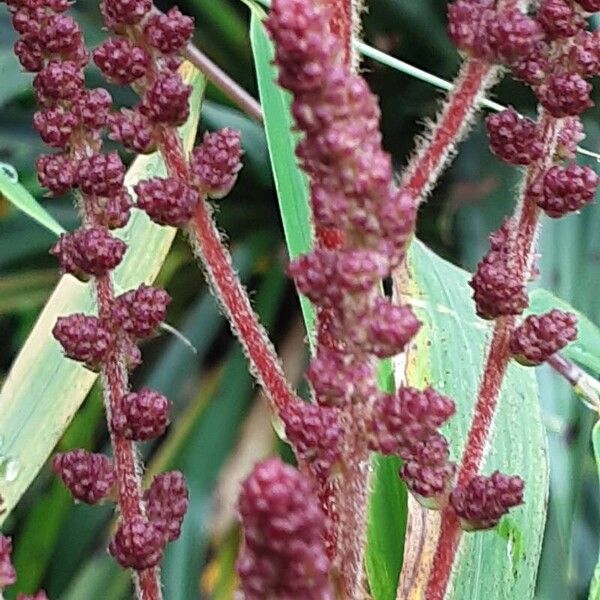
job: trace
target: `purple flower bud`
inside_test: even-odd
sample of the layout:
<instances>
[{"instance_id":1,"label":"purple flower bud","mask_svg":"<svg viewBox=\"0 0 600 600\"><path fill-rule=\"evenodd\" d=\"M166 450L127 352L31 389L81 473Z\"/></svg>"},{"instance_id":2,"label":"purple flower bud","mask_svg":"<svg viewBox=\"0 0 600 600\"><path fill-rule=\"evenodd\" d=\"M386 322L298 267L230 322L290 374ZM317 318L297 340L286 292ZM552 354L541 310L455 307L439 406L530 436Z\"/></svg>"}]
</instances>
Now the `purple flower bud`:
<instances>
[{"instance_id":1,"label":"purple flower bud","mask_svg":"<svg viewBox=\"0 0 600 600\"><path fill-rule=\"evenodd\" d=\"M42 46L37 36L33 34L25 34L14 43L14 51L24 69L30 72L38 72L42 70L45 63L45 59Z\"/></svg>"},{"instance_id":2,"label":"purple flower bud","mask_svg":"<svg viewBox=\"0 0 600 600\"><path fill-rule=\"evenodd\" d=\"M140 571L154 567L161 561L165 543L162 533L152 522L141 516L135 516L131 520L121 521L114 536L109 545L108 551L122 567Z\"/></svg>"},{"instance_id":3,"label":"purple flower bud","mask_svg":"<svg viewBox=\"0 0 600 600\"><path fill-rule=\"evenodd\" d=\"M93 60L108 80L121 85L129 85L146 74L151 60L150 55L141 47L134 44L129 40L125 38L109 38L93 51Z\"/></svg>"},{"instance_id":4,"label":"purple flower bud","mask_svg":"<svg viewBox=\"0 0 600 600\"><path fill-rule=\"evenodd\" d=\"M96 154L82 158L77 171L77 180L82 192L88 195L109 196L120 191L124 182L125 168L119 156L115 151L108 154Z\"/></svg>"},{"instance_id":5,"label":"purple flower bud","mask_svg":"<svg viewBox=\"0 0 600 600\"><path fill-rule=\"evenodd\" d=\"M313 598L323 600L332 600L334 596L328 578L330 563L325 550L325 517L308 480L295 469L282 463L279 459L271 459L258 464L242 485L239 501L239 510L244 529L245 543L237 563L237 570L245 600L263 600L267 598Z\"/></svg>"},{"instance_id":6,"label":"purple flower bud","mask_svg":"<svg viewBox=\"0 0 600 600\"><path fill-rule=\"evenodd\" d=\"M121 25L132 25L138 23L152 8L152 0L102 0L101 7L107 26L112 29Z\"/></svg>"},{"instance_id":7,"label":"purple flower bud","mask_svg":"<svg viewBox=\"0 0 600 600\"><path fill-rule=\"evenodd\" d=\"M73 18L67 15L58 14L60 15L54 15L47 19L40 31L40 40L46 54L51 55L60 55L67 60L72 56L78 57L84 47L83 35L79 26Z\"/></svg>"},{"instance_id":8,"label":"purple flower bud","mask_svg":"<svg viewBox=\"0 0 600 600\"><path fill-rule=\"evenodd\" d=\"M95 88L97 89L86 90L75 99L72 104L72 109L73 113L84 127L87 133L94 131L99 132L102 128L106 126L110 109L112 104L112 97L106 89L102 88Z\"/></svg>"},{"instance_id":9,"label":"purple flower bud","mask_svg":"<svg viewBox=\"0 0 600 600\"><path fill-rule=\"evenodd\" d=\"M33 81L33 85L36 98L39 104L43 106L48 106L57 101L64 100L73 100L79 93L84 85L84 80L82 71L80 66L70 61L62 61L52 60L47 64L45 68L36 75Z\"/></svg>"},{"instance_id":10,"label":"purple flower bud","mask_svg":"<svg viewBox=\"0 0 600 600\"><path fill-rule=\"evenodd\" d=\"M344 431L340 411L336 408L307 403L292 404L284 408L280 415L285 427L286 436L297 454L304 461L309 464L318 478L325 479L330 475L341 455L341 443Z\"/></svg>"},{"instance_id":11,"label":"purple flower bud","mask_svg":"<svg viewBox=\"0 0 600 600\"><path fill-rule=\"evenodd\" d=\"M54 148L63 149L68 147L72 134L79 124L77 117L71 111L58 106L41 109L33 115L33 123L41 138L45 143Z\"/></svg>"},{"instance_id":12,"label":"purple flower bud","mask_svg":"<svg viewBox=\"0 0 600 600\"><path fill-rule=\"evenodd\" d=\"M522 364L528 366L541 364L577 337L577 318L572 314L557 310L553 310L547 314L529 316L523 322L512 334L510 342L510 350L514 357Z\"/></svg>"},{"instance_id":13,"label":"purple flower bud","mask_svg":"<svg viewBox=\"0 0 600 600\"><path fill-rule=\"evenodd\" d=\"M537 124L529 118L521 118L514 109L510 108L499 113L491 115L486 119L487 130L491 148L494 154L509 164L520 165L527 165L540 158L543 154L544 146L538 131Z\"/></svg>"},{"instance_id":14,"label":"purple flower bud","mask_svg":"<svg viewBox=\"0 0 600 600\"><path fill-rule=\"evenodd\" d=\"M109 138L119 142L126 148L136 153L145 154L151 153L155 151L157 147L157 141L155 133L155 125L143 114L138 110L121 109L120 112L112 114L109 119Z\"/></svg>"},{"instance_id":15,"label":"purple flower bud","mask_svg":"<svg viewBox=\"0 0 600 600\"><path fill-rule=\"evenodd\" d=\"M560 118L570 116L577 116L593 105L590 95L593 86L577 73L566 72L551 76L546 83L541 84L535 91L541 103L553 117Z\"/></svg>"},{"instance_id":16,"label":"purple flower bud","mask_svg":"<svg viewBox=\"0 0 600 600\"><path fill-rule=\"evenodd\" d=\"M148 180L139 182L134 188L137 195L137 206L146 212L153 221L161 225L169 225L175 227L185 227L192 217L200 199L198 192L191 188L183 181L172 177L166 178L160 178L156 177Z\"/></svg>"},{"instance_id":17,"label":"purple flower bud","mask_svg":"<svg viewBox=\"0 0 600 600\"><path fill-rule=\"evenodd\" d=\"M0 534L0 589L12 585L16 582L16 572L12 562L12 545L11 538Z\"/></svg>"},{"instance_id":18,"label":"purple flower bud","mask_svg":"<svg viewBox=\"0 0 600 600\"><path fill-rule=\"evenodd\" d=\"M552 218L558 218L572 212L576 212L594 200L599 178L592 168L572 164L565 168L557 166L552 167L544 174L540 190L539 182L535 182L530 191L537 204Z\"/></svg>"},{"instance_id":19,"label":"purple flower bud","mask_svg":"<svg viewBox=\"0 0 600 600\"><path fill-rule=\"evenodd\" d=\"M50 253L57 257L62 273L70 273L77 276L82 274L101 276L112 270L121 262L127 247L123 241L111 235L106 227L92 227L76 230L72 233L62 234Z\"/></svg>"},{"instance_id":20,"label":"purple flower bud","mask_svg":"<svg viewBox=\"0 0 600 600\"><path fill-rule=\"evenodd\" d=\"M103 500L108 496L116 481L116 476L112 462L105 454L91 453L81 448L64 453L55 454L52 463L52 467L54 471L60 478L76 500L90 504L95 504Z\"/></svg>"},{"instance_id":21,"label":"purple flower bud","mask_svg":"<svg viewBox=\"0 0 600 600\"><path fill-rule=\"evenodd\" d=\"M194 30L194 19L181 13L177 7L173 7L165 14L157 14L152 16L147 22L144 29L144 36L147 43L154 48L163 54L175 54L181 52L186 44L190 40Z\"/></svg>"},{"instance_id":22,"label":"purple flower bud","mask_svg":"<svg viewBox=\"0 0 600 600\"><path fill-rule=\"evenodd\" d=\"M537 10L536 17L539 22L548 36L554 39L571 37L574 36L586 26L586 21L573 4L566 0L542 0Z\"/></svg>"},{"instance_id":23,"label":"purple flower bud","mask_svg":"<svg viewBox=\"0 0 600 600\"><path fill-rule=\"evenodd\" d=\"M167 307L171 300L169 294L163 289L142 284L137 288L121 295L115 299L112 310L112 320L127 333L137 338L143 338L152 336L157 328L165 319Z\"/></svg>"},{"instance_id":24,"label":"purple flower bud","mask_svg":"<svg viewBox=\"0 0 600 600\"><path fill-rule=\"evenodd\" d=\"M113 193L110 197L96 196L88 199L87 208L94 216L95 222L109 229L115 229L123 227L127 224L130 216L130 211L133 205L132 199L129 193L124 187L120 191Z\"/></svg>"},{"instance_id":25,"label":"purple flower bud","mask_svg":"<svg viewBox=\"0 0 600 600\"><path fill-rule=\"evenodd\" d=\"M523 496L524 482L519 476L508 476L496 471L490 477L479 475L475 476L469 483L463 486L456 486L450 497L450 501L454 509L460 518L463 529L470 530L488 529L495 526L504 515L512 508L523 503Z\"/></svg>"},{"instance_id":26,"label":"purple flower bud","mask_svg":"<svg viewBox=\"0 0 600 600\"><path fill-rule=\"evenodd\" d=\"M194 149L190 163L190 169L196 185L207 195L212 198L221 198L227 195L233 187L237 178L237 174L242 168L241 158L242 152L239 132L229 128L225 128L212 133L206 132L201 145Z\"/></svg>"},{"instance_id":27,"label":"purple flower bud","mask_svg":"<svg viewBox=\"0 0 600 600\"><path fill-rule=\"evenodd\" d=\"M190 85L184 84L179 73L168 73L159 76L147 91L140 106L140 111L156 123L161 123L171 126L180 126L187 120L189 113L189 99L192 89Z\"/></svg>"},{"instance_id":28,"label":"purple flower bud","mask_svg":"<svg viewBox=\"0 0 600 600\"><path fill-rule=\"evenodd\" d=\"M416 334L422 325L414 314L410 307L393 305L389 300L382 298L377 298L371 312L368 316L367 327L367 337L371 352L380 358L390 357L402 351L406 345Z\"/></svg>"},{"instance_id":29,"label":"purple flower bud","mask_svg":"<svg viewBox=\"0 0 600 600\"><path fill-rule=\"evenodd\" d=\"M85 363L86 366L92 370L97 370L104 360L112 342L112 338L109 329L96 317L78 313L63 317L59 317L52 331L53 335L62 346L65 354L68 358Z\"/></svg>"},{"instance_id":30,"label":"purple flower bud","mask_svg":"<svg viewBox=\"0 0 600 600\"><path fill-rule=\"evenodd\" d=\"M112 407L111 424L113 431L119 436L130 440L143 441L155 438L163 435L169 423L169 410L171 403L164 395L144 387L140 392L131 392L122 397L118 403Z\"/></svg>"},{"instance_id":31,"label":"purple flower bud","mask_svg":"<svg viewBox=\"0 0 600 600\"><path fill-rule=\"evenodd\" d=\"M165 541L173 541L180 537L182 523L188 508L188 491L183 473L176 471L171 471L155 476L149 489L145 492L144 497L146 505L146 511L148 518L163 535Z\"/></svg>"},{"instance_id":32,"label":"purple flower bud","mask_svg":"<svg viewBox=\"0 0 600 600\"><path fill-rule=\"evenodd\" d=\"M64 195L74 186L75 180L76 161L67 154L41 155L36 162L36 170L40 184L48 189L52 195L57 196Z\"/></svg>"}]
</instances>

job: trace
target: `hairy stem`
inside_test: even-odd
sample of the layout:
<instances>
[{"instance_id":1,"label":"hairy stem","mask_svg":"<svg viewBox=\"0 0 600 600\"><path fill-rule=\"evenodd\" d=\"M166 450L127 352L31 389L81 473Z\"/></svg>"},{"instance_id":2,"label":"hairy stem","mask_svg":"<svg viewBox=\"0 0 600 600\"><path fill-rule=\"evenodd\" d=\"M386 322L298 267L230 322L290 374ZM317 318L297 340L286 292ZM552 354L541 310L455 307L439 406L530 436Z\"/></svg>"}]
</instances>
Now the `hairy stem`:
<instances>
[{"instance_id":1,"label":"hairy stem","mask_svg":"<svg viewBox=\"0 0 600 600\"><path fill-rule=\"evenodd\" d=\"M485 365L483 377L474 411L473 418L464 450L458 475L458 485L465 485L478 473L488 441L491 427L497 408L502 384L510 358L509 339L517 324L515 316L497 318ZM517 278L525 284L530 277L534 255L535 240L538 227L540 210L533 199L527 196L528 184L545 171L551 165L555 150L560 121L542 111L540 123L544 145L543 158L530 166L527 170L520 201L515 213L509 239L511 243L510 249ZM446 592L461 534L458 518L449 505L443 512L441 526L426 595L428 600L441 600Z\"/></svg>"},{"instance_id":2,"label":"hairy stem","mask_svg":"<svg viewBox=\"0 0 600 600\"><path fill-rule=\"evenodd\" d=\"M134 442L116 435L111 428L111 409L119 403L128 390L128 378L125 353L127 349L123 347L122 340L118 340L110 349L102 369L103 393L116 473L117 499L122 518L126 521L145 513L141 488L140 467L138 461ZM139 600L160 600L162 597L159 567L133 573ZM114 292L110 276L106 275L96 278L96 291L99 316L109 320L114 298Z\"/></svg>"},{"instance_id":3,"label":"hairy stem","mask_svg":"<svg viewBox=\"0 0 600 600\"><path fill-rule=\"evenodd\" d=\"M461 141L467 132L471 122L480 105L479 101L498 78L499 67L483 61L472 58L464 63L439 117L407 166L404 173L401 184L402 189L414 197L419 202L423 201L428 193L435 185L440 175L455 153L457 144Z\"/></svg>"},{"instance_id":4,"label":"hairy stem","mask_svg":"<svg viewBox=\"0 0 600 600\"><path fill-rule=\"evenodd\" d=\"M235 334L242 345L251 364L253 373L276 408L280 410L291 403L301 402L287 381L276 353L267 335L251 305L247 292L241 283L233 267L230 253L224 245L212 217L210 205L203 199L199 205L190 227L189 233L193 247L202 261L210 284L225 313ZM187 165L178 133L165 129L162 133L160 147L168 170L171 175L187 179Z\"/></svg>"}]
</instances>

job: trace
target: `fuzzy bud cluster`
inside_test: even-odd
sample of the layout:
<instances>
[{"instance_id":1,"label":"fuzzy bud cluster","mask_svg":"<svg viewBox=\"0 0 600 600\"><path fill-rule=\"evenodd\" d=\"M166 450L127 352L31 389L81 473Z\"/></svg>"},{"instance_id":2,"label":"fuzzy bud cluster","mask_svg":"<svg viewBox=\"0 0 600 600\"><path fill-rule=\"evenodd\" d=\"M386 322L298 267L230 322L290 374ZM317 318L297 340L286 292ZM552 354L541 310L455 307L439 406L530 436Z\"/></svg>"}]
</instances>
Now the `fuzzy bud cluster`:
<instances>
[{"instance_id":1,"label":"fuzzy bud cluster","mask_svg":"<svg viewBox=\"0 0 600 600\"><path fill-rule=\"evenodd\" d=\"M194 149L190 163L190 168L196 187L209 197L217 199L224 197L231 191L237 179L237 175L242 167L241 159L242 151L239 132L228 128L225 128L212 133L206 132L201 145Z\"/></svg>"},{"instance_id":2,"label":"fuzzy bud cluster","mask_svg":"<svg viewBox=\"0 0 600 600\"><path fill-rule=\"evenodd\" d=\"M544 35L541 25L534 19L515 8L499 8L494 6L494 2L490 0L456 0L448 6L448 25L449 35L458 48L480 59L510 64L528 55Z\"/></svg>"},{"instance_id":3,"label":"fuzzy bud cluster","mask_svg":"<svg viewBox=\"0 0 600 600\"><path fill-rule=\"evenodd\" d=\"M169 225L175 227L184 227L190 220L200 199L199 193L184 181L173 177L162 178L156 177L151 179L139 182L134 188L137 195L137 206L146 212L153 221L161 225Z\"/></svg>"},{"instance_id":4,"label":"fuzzy bud cluster","mask_svg":"<svg viewBox=\"0 0 600 600\"><path fill-rule=\"evenodd\" d=\"M60 478L76 500L89 504L95 504L105 499L110 493L115 483L116 477L112 462L105 454L91 453L82 449L78 449L63 453L55 454L52 463L53 470Z\"/></svg>"},{"instance_id":5,"label":"fuzzy bud cluster","mask_svg":"<svg viewBox=\"0 0 600 600\"><path fill-rule=\"evenodd\" d=\"M431 507L440 507L447 496L455 468L449 461L449 449L447 440L438 431L455 412L455 404L451 399L429 388L422 391L409 387L402 387L394 394L382 394L375 404L371 418L368 436L369 445L372 450L386 454L398 454L405 462L400 474L413 493L425 504Z\"/></svg>"},{"instance_id":6,"label":"fuzzy bud cluster","mask_svg":"<svg viewBox=\"0 0 600 600\"><path fill-rule=\"evenodd\" d=\"M479 475L474 477L465 485L459 485L455 487L450 496L450 502L460 519L462 528L469 531L494 527L499 521L510 509L523 503L523 496L524 482L519 476L509 476L496 471L490 477Z\"/></svg>"},{"instance_id":7,"label":"fuzzy bud cluster","mask_svg":"<svg viewBox=\"0 0 600 600\"><path fill-rule=\"evenodd\" d=\"M170 402L164 395L149 389L145 388L137 392L131 392L122 397L116 405L111 408L111 425L114 432L125 439L143 441L159 437L164 433L169 423L169 416Z\"/></svg>"},{"instance_id":8,"label":"fuzzy bud cluster","mask_svg":"<svg viewBox=\"0 0 600 600\"><path fill-rule=\"evenodd\" d=\"M50 253L57 258L62 273L69 273L75 275L81 279L86 280L90 275L101 276L114 269L121 261L126 250L126 244L121 240L115 237L105 227L91 227L87 228L81 228L71 233L62 234Z\"/></svg>"},{"instance_id":9,"label":"fuzzy bud cluster","mask_svg":"<svg viewBox=\"0 0 600 600\"><path fill-rule=\"evenodd\" d=\"M578 211L594 200L599 181L599 177L593 169L587 166L583 167L575 164L564 167L556 166L552 167L532 183L528 191L529 195L547 215L553 218L559 218L567 214Z\"/></svg>"},{"instance_id":10,"label":"fuzzy bud cluster","mask_svg":"<svg viewBox=\"0 0 600 600\"><path fill-rule=\"evenodd\" d=\"M286 436L301 460L310 465L313 471L318 479L325 479L333 473L341 455L341 446L344 430L341 412L337 407L320 406L309 403L289 405L283 409L280 415L285 427Z\"/></svg>"},{"instance_id":11,"label":"fuzzy bud cluster","mask_svg":"<svg viewBox=\"0 0 600 600\"><path fill-rule=\"evenodd\" d=\"M120 522L114 535L108 546L108 551L123 568L129 568L140 571L154 567L161 561L164 549L165 542L163 534L153 522L140 515Z\"/></svg>"},{"instance_id":12,"label":"fuzzy bud cluster","mask_svg":"<svg viewBox=\"0 0 600 600\"><path fill-rule=\"evenodd\" d=\"M513 260L510 241L507 234L509 222L505 222L500 230L490 236L490 249L479 264L469 284L474 291L473 298L475 302L477 314L483 319L494 319L501 316L520 314L528 305L528 296L526 288L513 265Z\"/></svg>"},{"instance_id":13,"label":"fuzzy bud cluster","mask_svg":"<svg viewBox=\"0 0 600 600\"><path fill-rule=\"evenodd\" d=\"M536 123L532 119L519 117L514 109L510 108L492 115L487 118L486 122L490 146L495 155L507 163L515 165L528 165L540 158L543 153L543 143L538 132Z\"/></svg>"},{"instance_id":14,"label":"fuzzy bud cluster","mask_svg":"<svg viewBox=\"0 0 600 600\"><path fill-rule=\"evenodd\" d=\"M563 348L577 337L577 318L572 314L555 309L546 314L529 316L523 322L512 334L510 342L510 350L516 360L525 365L538 365L544 362L554 354Z\"/></svg>"},{"instance_id":15,"label":"fuzzy bud cluster","mask_svg":"<svg viewBox=\"0 0 600 600\"><path fill-rule=\"evenodd\" d=\"M149 489L145 492L144 497L146 505L146 512L149 519L162 534L166 542L176 540L180 535L182 522L187 511L189 502L189 495L183 474L178 471L171 471L155 476Z\"/></svg>"},{"instance_id":16,"label":"fuzzy bud cluster","mask_svg":"<svg viewBox=\"0 0 600 600\"><path fill-rule=\"evenodd\" d=\"M239 512L244 529L244 544L236 566L245 600L262 600L268 598L308 598L316 600L332 600L334 596L328 578L330 562L326 553L324 537L326 524L323 512L308 480L292 467L285 465L278 459L270 459L257 465L242 485L239 501Z\"/></svg>"}]
</instances>

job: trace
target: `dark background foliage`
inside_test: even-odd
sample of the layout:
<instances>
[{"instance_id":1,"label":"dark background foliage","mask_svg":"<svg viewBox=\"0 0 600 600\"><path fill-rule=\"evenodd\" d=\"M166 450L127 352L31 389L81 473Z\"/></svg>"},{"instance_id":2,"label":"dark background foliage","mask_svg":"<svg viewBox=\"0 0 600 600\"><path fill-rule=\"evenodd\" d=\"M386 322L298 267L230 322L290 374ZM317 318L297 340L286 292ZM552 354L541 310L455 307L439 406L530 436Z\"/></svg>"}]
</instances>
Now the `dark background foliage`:
<instances>
[{"instance_id":1,"label":"dark background foliage","mask_svg":"<svg viewBox=\"0 0 600 600\"><path fill-rule=\"evenodd\" d=\"M276 450L286 453L273 434L264 403L248 375L245 360L211 298L185 241L178 237L158 279L174 297L168 320L194 344L196 353L166 333L144 347L145 364L135 375L135 385L146 384L169 394L175 405L174 425L164 439L144 449L150 472L166 468L182 468L190 484L192 501L181 540L169 548L164 566L165 597L169 599L230 598L233 585L232 567L238 540L232 508L238 479L259 457ZM230 105L219 91L209 85L201 128L236 127L242 129L246 164L235 191L223 202L217 219L227 233L242 277L253 292L254 303L282 353L292 377L298 380L305 358L303 331L293 289L282 274L286 256L263 130ZM51 597L68 600L128 598L128 578L113 566L104 549L112 517L111 510L75 505L45 467L7 523L6 530L14 536L20 590L29 591L45 586ZM549 519L538 583L539 598L584 598L597 554L600 525L596 471L588 443L592 416L578 405L568 388L543 368L539 374L551 454L552 476ZM456 160L420 213L419 236L444 257L471 270L484 251L486 236L512 208L517 174L490 156L480 118ZM0 381L6 373L58 278L55 264L47 252L54 237L0 199ZM373 0L364 20L364 37L370 44L439 76L452 79L461 61L445 34L445 0ZM596 291L600 280L600 207L587 207L582 215L546 225L541 239L543 284L598 321L600 298ZM15 167L23 184L39 199L42 195L33 170L34 158L44 150L31 124L34 103L30 88L31 76L21 73L11 50L15 38L4 6L0 6L0 160ZM400 172L426 119L435 117L441 94L429 85L367 59L361 66L372 87L381 96L384 140ZM248 10L239 0L184 0L179 7L196 18L195 42L243 87L257 93L248 36ZM99 391L95 387L59 445L62 450L78 446L99 450L108 448ZM532 114L536 107L532 96L523 86L507 78L496 88L496 100ZM74 6L91 47L104 38L97 3L85 1ZM46 208L67 228L73 228L78 218L69 198L44 201ZM597 108L586 115L587 148L598 150L600 137ZM117 103L130 104L134 99L127 91L111 88ZM89 83L101 86L100 74L90 68Z\"/></svg>"}]
</instances>

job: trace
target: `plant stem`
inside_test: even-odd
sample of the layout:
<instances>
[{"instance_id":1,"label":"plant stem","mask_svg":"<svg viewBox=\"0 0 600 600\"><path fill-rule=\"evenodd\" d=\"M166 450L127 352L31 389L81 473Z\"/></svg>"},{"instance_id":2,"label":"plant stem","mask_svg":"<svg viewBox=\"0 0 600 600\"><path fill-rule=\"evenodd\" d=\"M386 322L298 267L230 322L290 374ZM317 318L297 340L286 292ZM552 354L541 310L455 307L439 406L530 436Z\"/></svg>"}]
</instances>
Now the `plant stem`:
<instances>
[{"instance_id":1,"label":"plant stem","mask_svg":"<svg viewBox=\"0 0 600 600\"><path fill-rule=\"evenodd\" d=\"M502 383L510 358L509 341L518 321L513 315L497 318L489 349L482 381L477 400L458 475L458 485L465 485L476 475L480 467L499 400ZM534 255L533 251L539 220L540 210L533 199L527 196L528 185L551 165L555 151L560 122L542 111L539 124L544 144L543 158L530 166L527 170L520 201L513 219L514 225L509 238L510 247L516 278L524 284L529 280ZM458 519L452 507L448 506L443 512L441 526L426 595L427 600L442 600L447 589L461 533Z\"/></svg>"},{"instance_id":2,"label":"plant stem","mask_svg":"<svg viewBox=\"0 0 600 600\"><path fill-rule=\"evenodd\" d=\"M206 270L208 280L228 319L234 333L238 338L250 361L253 372L276 408L280 410L293 402L301 402L287 381L276 353L266 333L252 307L247 293L233 268L231 256L224 244L213 220L210 205L203 199L199 204L189 230L191 241ZM164 129L161 136L160 148L170 174L186 179L188 174L187 164L180 139L176 132Z\"/></svg>"},{"instance_id":3,"label":"plant stem","mask_svg":"<svg viewBox=\"0 0 600 600\"><path fill-rule=\"evenodd\" d=\"M499 67L483 61L471 58L464 63L442 111L436 123L432 125L430 134L418 149L406 168L401 183L401 188L420 202L424 200L428 192L432 189L444 168L452 159L456 146L464 137L486 91L497 79Z\"/></svg>"},{"instance_id":4,"label":"plant stem","mask_svg":"<svg viewBox=\"0 0 600 600\"><path fill-rule=\"evenodd\" d=\"M140 471L134 442L116 435L111 429L111 409L119 403L128 389L128 377L126 365L126 353L127 349L123 347L122 340L119 340L110 348L102 369L103 391L104 400L113 453L116 475L118 503L122 518L126 521L145 513L142 497ZM160 584L160 572L158 567L133 574L139 600L160 600L162 596ZM96 288L99 316L110 320L111 307L114 300L114 292L110 274L96 278Z\"/></svg>"},{"instance_id":5,"label":"plant stem","mask_svg":"<svg viewBox=\"0 0 600 600\"><path fill-rule=\"evenodd\" d=\"M249 117L260 123L264 120L261 107L257 100L246 91L196 46L190 42L187 46L184 54L186 58L235 104L241 108Z\"/></svg>"}]
</instances>

